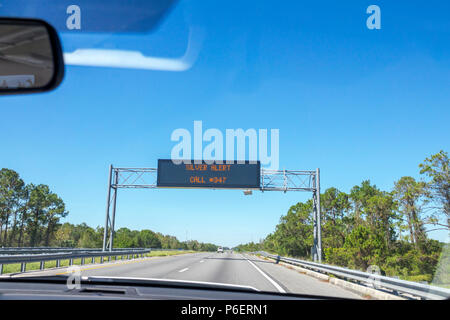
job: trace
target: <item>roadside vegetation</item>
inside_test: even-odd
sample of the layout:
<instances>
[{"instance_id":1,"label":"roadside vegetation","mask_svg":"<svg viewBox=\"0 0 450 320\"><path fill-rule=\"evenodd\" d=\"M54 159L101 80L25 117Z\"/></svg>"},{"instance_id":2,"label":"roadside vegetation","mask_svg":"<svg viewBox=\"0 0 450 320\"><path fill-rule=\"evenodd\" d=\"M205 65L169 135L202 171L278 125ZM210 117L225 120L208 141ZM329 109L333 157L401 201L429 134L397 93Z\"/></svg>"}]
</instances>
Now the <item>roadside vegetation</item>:
<instances>
[{"instance_id":1,"label":"roadside vegetation","mask_svg":"<svg viewBox=\"0 0 450 320\"><path fill-rule=\"evenodd\" d=\"M376 265L380 267L382 274L399 277L406 280L431 282L448 287L450 283L450 249L448 245L429 238L427 232L435 230L450 231L450 185L449 158L447 152L441 151L422 162L418 167L423 178L419 181L408 176L395 180L393 189L388 191L382 190L368 180L354 186L348 194L332 187L321 194L322 242L323 258L325 263L366 271L370 265ZM263 250L280 255L310 259L313 242L313 231L312 200L292 205L286 215L281 216L280 221L273 232L258 243L241 244L236 250L253 251Z\"/></svg>"},{"instance_id":2,"label":"roadside vegetation","mask_svg":"<svg viewBox=\"0 0 450 320\"><path fill-rule=\"evenodd\" d=\"M61 219L67 217L69 213L66 209L64 201L46 185L42 184L36 185L32 183L26 184L14 170L3 168L0 172L0 247L27 247L48 246L63 247L96 248L102 247L104 227L93 228L84 223L76 225L67 222L61 224ZM217 246L210 243L201 243L196 240L180 241L174 236L166 235L150 230L131 230L127 228L121 228L115 231L114 248L149 248L178 249L198 251L217 251Z\"/></svg>"},{"instance_id":3,"label":"roadside vegetation","mask_svg":"<svg viewBox=\"0 0 450 320\"><path fill-rule=\"evenodd\" d=\"M164 235L161 233L146 229L142 230L131 230L127 228L121 228L115 231L114 240L114 248L150 248L173 249L177 249L199 251L217 251L217 246L210 243L203 243L196 240L180 241L174 236L168 235ZM60 224L52 242L54 246L89 248L102 248L104 227L92 228L85 224L74 225L69 223Z\"/></svg>"}]
</instances>

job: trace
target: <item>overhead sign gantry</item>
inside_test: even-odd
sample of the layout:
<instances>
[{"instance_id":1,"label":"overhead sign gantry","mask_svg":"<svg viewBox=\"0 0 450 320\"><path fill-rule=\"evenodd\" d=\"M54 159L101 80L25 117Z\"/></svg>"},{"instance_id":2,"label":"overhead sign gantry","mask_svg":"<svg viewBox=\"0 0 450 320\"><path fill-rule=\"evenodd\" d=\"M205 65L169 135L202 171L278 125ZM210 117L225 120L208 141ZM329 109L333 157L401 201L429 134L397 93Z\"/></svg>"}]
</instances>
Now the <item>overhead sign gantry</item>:
<instances>
[{"instance_id":1,"label":"overhead sign gantry","mask_svg":"<svg viewBox=\"0 0 450 320\"><path fill-rule=\"evenodd\" d=\"M252 162L246 161L235 161L207 162L198 160L182 161L178 164L171 160L165 159L158 159L158 168L116 168L110 165L103 246L103 250L113 251L114 227L118 188L147 188L151 189L162 188L197 188L220 189L235 189L269 191L303 191L312 192L313 198L313 216L314 244L312 250L312 260L321 262L321 230L320 201L320 173L319 169L311 171L273 170L261 169L259 161Z\"/></svg>"},{"instance_id":2,"label":"overhead sign gantry","mask_svg":"<svg viewBox=\"0 0 450 320\"><path fill-rule=\"evenodd\" d=\"M254 189L260 189L260 162L256 161L253 163L246 161L230 163L208 163L204 161L185 163L175 164L172 160L159 159L157 171L157 187L200 188L215 188Z\"/></svg>"}]
</instances>

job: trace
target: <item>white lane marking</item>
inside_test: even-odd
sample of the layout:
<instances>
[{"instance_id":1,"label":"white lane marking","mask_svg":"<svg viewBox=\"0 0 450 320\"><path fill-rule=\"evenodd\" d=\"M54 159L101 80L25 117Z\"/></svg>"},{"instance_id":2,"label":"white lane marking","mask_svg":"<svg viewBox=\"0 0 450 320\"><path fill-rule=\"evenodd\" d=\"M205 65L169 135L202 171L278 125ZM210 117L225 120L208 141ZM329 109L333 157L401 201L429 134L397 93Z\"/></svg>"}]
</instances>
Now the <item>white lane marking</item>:
<instances>
[{"instance_id":1,"label":"white lane marking","mask_svg":"<svg viewBox=\"0 0 450 320\"><path fill-rule=\"evenodd\" d=\"M187 271L189 268L185 268L179 271L180 273L183 272Z\"/></svg>"},{"instance_id":2,"label":"white lane marking","mask_svg":"<svg viewBox=\"0 0 450 320\"><path fill-rule=\"evenodd\" d=\"M204 261L205 260L201 260L200 263L203 263Z\"/></svg>"},{"instance_id":3,"label":"white lane marking","mask_svg":"<svg viewBox=\"0 0 450 320\"><path fill-rule=\"evenodd\" d=\"M266 274L258 267L248 259L245 256L244 258L259 272L273 285L274 285L277 290L281 293L286 293L286 291L272 279Z\"/></svg>"}]
</instances>

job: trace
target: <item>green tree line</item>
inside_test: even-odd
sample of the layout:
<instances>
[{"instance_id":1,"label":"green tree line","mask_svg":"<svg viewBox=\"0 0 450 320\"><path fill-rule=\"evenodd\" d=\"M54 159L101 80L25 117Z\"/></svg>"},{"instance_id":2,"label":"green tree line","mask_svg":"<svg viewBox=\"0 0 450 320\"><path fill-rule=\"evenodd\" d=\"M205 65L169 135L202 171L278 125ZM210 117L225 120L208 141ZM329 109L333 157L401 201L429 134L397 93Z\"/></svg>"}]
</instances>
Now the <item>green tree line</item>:
<instances>
[{"instance_id":1,"label":"green tree line","mask_svg":"<svg viewBox=\"0 0 450 320\"><path fill-rule=\"evenodd\" d=\"M52 192L48 186L43 184L35 185L31 183L26 185L17 172L4 168L0 170L0 246L37 246L41 245L46 246L50 245L57 229L59 221L68 214L63 201L58 195Z\"/></svg>"},{"instance_id":2,"label":"green tree line","mask_svg":"<svg viewBox=\"0 0 450 320\"><path fill-rule=\"evenodd\" d=\"M450 179L448 153L441 151L424 160L419 166L422 178L420 182L409 176L402 177L394 183L393 189L388 191L382 190L367 180L355 186L347 194L333 187L326 190L321 194L322 240L323 259L327 263L366 271L371 264L379 266L383 274L412 280L431 281L436 269L444 244L429 238L427 232L439 229L450 232ZM265 250L277 254L310 259L313 242L313 204L311 199L291 206L286 214L282 216L274 231L258 243L241 244L237 249L243 251L252 251ZM446 266L445 277L449 277L449 266Z\"/></svg>"},{"instance_id":3,"label":"green tree line","mask_svg":"<svg viewBox=\"0 0 450 320\"><path fill-rule=\"evenodd\" d=\"M114 238L114 248L151 248L174 249L178 249L200 251L213 251L217 250L217 246L210 243L203 243L196 240L183 241L179 241L175 236L167 235L147 229L141 230L132 230L124 227L115 231ZM93 228L84 223L78 225L74 225L69 223L64 223L58 227L52 244L56 246L69 247L94 248L102 247L104 228L102 227Z\"/></svg>"},{"instance_id":4,"label":"green tree line","mask_svg":"<svg viewBox=\"0 0 450 320\"><path fill-rule=\"evenodd\" d=\"M69 212L66 210L64 201L46 185L25 184L16 171L4 167L0 172L0 247L46 246L94 248L103 247L103 227L93 228L84 223L76 225L67 222L61 223L61 219L67 217ZM217 251L217 246L210 243L203 243L196 240L192 240L181 242L175 237L148 230L131 230L127 228L120 228L114 234L114 247L121 248L149 248L180 249L202 251Z\"/></svg>"}]
</instances>

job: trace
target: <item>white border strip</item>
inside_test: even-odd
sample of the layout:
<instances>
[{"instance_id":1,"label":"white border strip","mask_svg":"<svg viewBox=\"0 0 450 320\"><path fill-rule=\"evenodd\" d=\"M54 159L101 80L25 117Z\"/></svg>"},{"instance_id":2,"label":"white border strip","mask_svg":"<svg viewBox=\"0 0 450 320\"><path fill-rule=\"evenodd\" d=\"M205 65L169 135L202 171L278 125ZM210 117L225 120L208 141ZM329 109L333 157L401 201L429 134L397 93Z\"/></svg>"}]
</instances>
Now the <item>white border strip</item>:
<instances>
[{"instance_id":1,"label":"white border strip","mask_svg":"<svg viewBox=\"0 0 450 320\"><path fill-rule=\"evenodd\" d=\"M246 257L244 256L245 259L259 272L281 293L286 293L286 291L278 284L265 273L258 267L253 263Z\"/></svg>"}]
</instances>

